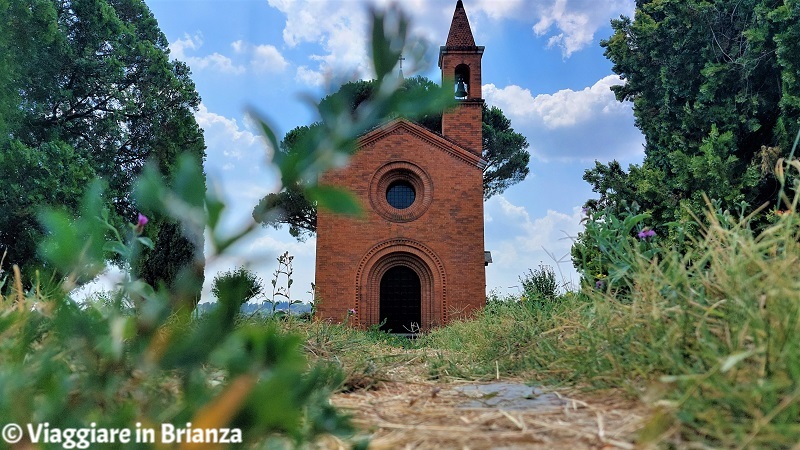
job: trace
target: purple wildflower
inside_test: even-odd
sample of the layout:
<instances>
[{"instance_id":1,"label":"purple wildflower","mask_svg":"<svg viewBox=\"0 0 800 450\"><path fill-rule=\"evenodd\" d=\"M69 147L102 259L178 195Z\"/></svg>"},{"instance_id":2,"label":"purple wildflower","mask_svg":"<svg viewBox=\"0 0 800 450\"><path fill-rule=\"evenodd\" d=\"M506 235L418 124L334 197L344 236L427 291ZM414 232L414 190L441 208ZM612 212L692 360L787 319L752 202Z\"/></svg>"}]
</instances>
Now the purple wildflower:
<instances>
[{"instance_id":1,"label":"purple wildflower","mask_svg":"<svg viewBox=\"0 0 800 450\"><path fill-rule=\"evenodd\" d=\"M351 308L352 309L348 309L348 315L354 315L356 314L356 310Z\"/></svg>"},{"instance_id":2,"label":"purple wildflower","mask_svg":"<svg viewBox=\"0 0 800 450\"><path fill-rule=\"evenodd\" d=\"M597 280L599 281L596 281L595 285L597 289L602 289L604 285L604 282L601 280Z\"/></svg>"},{"instance_id":3,"label":"purple wildflower","mask_svg":"<svg viewBox=\"0 0 800 450\"><path fill-rule=\"evenodd\" d=\"M143 231L144 227L149 221L149 219L144 215L140 213L139 213L136 227L136 231L137 233L141 233Z\"/></svg>"},{"instance_id":4,"label":"purple wildflower","mask_svg":"<svg viewBox=\"0 0 800 450\"><path fill-rule=\"evenodd\" d=\"M654 237L656 234L654 230L647 228L645 228L636 235L642 240L652 237Z\"/></svg>"}]
</instances>

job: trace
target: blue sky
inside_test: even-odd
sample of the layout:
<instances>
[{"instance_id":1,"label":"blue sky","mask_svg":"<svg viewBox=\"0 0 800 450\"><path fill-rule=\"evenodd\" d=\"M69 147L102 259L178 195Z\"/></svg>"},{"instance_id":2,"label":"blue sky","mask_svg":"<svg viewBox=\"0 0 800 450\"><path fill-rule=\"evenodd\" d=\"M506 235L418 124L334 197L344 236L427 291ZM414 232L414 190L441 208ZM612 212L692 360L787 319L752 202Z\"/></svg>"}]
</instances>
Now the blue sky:
<instances>
[{"instance_id":1,"label":"blue sky","mask_svg":"<svg viewBox=\"0 0 800 450\"><path fill-rule=\"evenodd\" d=\"M516 130L527 137L532 155L529 178L485 203L486 248L493 253L494 263L487 268L487 290L518 292L519 276L542 263L553 266L563 282L579 280L568 257L570 238L580 232L581 204L593 195L588 184L580 177L596 161L619 160L624 165L641 162L643 137L634 126L631 105L617 102L608 87L622 82L614 75L598 41L611 35L610 18L633 14L633 0L464 0L477 45L486 46L483 61L483 93L488 104L502 109ZM366 47L368 5L387 5L383 0L150 0L149 5L170 43L171 57L188 63L203 103L195 116L205 132L207 151L206 173L230 205L227 227L245 225L256 202L276 186L275 173L267 166L267 148L246 116L248 106L259 111L272 122L280 135L293 128L316 120L305 98L318 99L338 87L332 80L370 78ZM208 262L205 291L216 273L244 263L260 274L267 287L277 266L275 258L286 250L295 256L292 297L307 302L313 277L315 240L299 243L284 230L262 229L252 239L239 245L230 256ZM412 17L413 33L431 43L430 61L418 73L440 82L435 56L439 46L445 42L456 0L404 0L399 4ZM415 75L404 66L406 76ZM563 262L557 265L550 255Z\"/></svg>"}]
</instances>

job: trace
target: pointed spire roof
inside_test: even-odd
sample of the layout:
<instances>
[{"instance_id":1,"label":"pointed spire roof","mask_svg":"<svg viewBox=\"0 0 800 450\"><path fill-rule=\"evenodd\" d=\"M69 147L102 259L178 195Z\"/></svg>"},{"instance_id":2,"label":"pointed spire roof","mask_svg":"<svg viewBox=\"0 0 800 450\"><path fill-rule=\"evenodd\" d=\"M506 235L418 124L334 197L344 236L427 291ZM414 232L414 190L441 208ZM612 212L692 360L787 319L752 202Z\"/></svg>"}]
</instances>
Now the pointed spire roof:
<instances>
[{"instance_id":1,"label":"pointed spire roof","mask_svg":"<svg viewBox=\"0 0 800 450\"><path fill-rule=\"evenodd\" d=\"M474 39L465 10L463 5L462 0L458 0L456 6L446 44L447 47L474 47L475 43Z\"/></svg>"}]
</instances>

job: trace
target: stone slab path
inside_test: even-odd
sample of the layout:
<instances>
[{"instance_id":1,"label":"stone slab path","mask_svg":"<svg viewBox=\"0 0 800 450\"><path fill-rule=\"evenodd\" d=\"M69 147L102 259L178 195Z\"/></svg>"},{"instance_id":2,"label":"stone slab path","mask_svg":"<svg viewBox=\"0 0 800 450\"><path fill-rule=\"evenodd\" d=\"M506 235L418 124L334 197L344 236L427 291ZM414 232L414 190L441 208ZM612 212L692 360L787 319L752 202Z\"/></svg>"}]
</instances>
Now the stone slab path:
<instances>
[{"instance_id":1,"label":"stone slab path","mask_svg":"<svg viewBox=\"0 0 800 450\"><path fill-rule=\"evenodd\" d=\"M379 383L372 388L337 394L332 399L334 404L352 415L361 436L371 439L369 449L634 449L633 439L647 414L646 406L613 392L594 393L562 392L527 386L522 380L497 380L490 382L456 382L440 383L398 379ZM347 448L344 444L331 441L324 445L331 448Z\"/></svg>"}]
</instances>

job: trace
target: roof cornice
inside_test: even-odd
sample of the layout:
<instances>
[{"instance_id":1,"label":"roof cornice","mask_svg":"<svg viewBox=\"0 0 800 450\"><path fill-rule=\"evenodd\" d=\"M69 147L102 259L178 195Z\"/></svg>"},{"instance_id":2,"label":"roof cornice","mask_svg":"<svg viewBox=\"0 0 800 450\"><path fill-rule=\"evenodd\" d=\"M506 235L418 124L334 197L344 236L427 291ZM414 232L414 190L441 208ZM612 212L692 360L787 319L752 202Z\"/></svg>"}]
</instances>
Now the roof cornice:
<instances>
[{"instance_id":1,"label":"roof cornice","mask_svg":"<svg viewBox=\"0 0 800 450\"><path fill-rule=\"evenodd\" d=\"M422 126L403 118L396 118L364 134L358 139L357 144L359 148L369 146L374 144L388 135L396 131L401 129L443 151L453 157L472 166L478 167L482 170L486 167L487 162L478 156L456 143L439 134L433 132Z\"/></svg>"}]
</instances>

